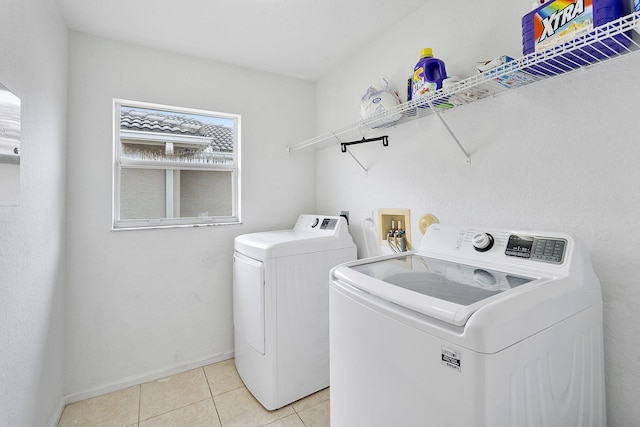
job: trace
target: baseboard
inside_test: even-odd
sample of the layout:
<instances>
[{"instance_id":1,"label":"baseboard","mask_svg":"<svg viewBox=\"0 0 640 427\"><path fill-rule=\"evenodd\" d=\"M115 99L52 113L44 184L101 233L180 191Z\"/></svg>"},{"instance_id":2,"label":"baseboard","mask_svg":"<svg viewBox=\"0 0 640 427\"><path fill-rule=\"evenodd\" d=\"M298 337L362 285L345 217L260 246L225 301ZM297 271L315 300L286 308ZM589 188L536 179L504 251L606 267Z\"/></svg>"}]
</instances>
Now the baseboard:
<instances>
[{"instance_id":1,"label":"baseboard","mask_svg":"<svg viewBox=\"0 0 640 427\"><path fill-rule=\"evenodd\" d=\"M65 396L63 406L72 403L120 390L147 382L163 378L172 375L229 359L234 357L233 351L221 353L216 355L163 369L149 372L139 375L133 376L84 391L70 394Z\"/></svg>"},{"instance_id":2,"label":"baseboard","mask_svg":"<svg viewBox=\"0 0 640 427\"><path fill-rule=\"evenodd\" d=\"M65 397L61 397L58 402L56 409L49 419L46 423L45 425L51 427L57 427L58 424L62 415L64 408L66 405L66 401Z\"/></svg>"}]
</instances>

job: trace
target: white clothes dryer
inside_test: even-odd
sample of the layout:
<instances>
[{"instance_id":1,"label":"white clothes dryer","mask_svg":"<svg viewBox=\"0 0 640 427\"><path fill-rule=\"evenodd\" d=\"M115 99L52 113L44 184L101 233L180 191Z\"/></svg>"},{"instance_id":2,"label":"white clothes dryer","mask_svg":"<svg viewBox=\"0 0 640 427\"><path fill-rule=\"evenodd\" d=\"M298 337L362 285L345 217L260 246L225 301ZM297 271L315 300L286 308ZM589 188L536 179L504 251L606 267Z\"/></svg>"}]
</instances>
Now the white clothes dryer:
<instances>
[{"instance_id":1,"label":"white clothes dryer","mask_svg":"<svg viewBox=\"0 0 640 427\"><path fill-rule=\"evenodd\" d=\"M566 234L471 228L434 224L427 231L418 251L356 261L339 266L333 270L330 292L331 398L331 427L371 426L528 427L606 427L601 289L585 248Z\"/></svg>"},{"instance_id":2,"label":"white clothes dryer","mask_svg":"<svg viewBox=\"0 0 640 427\"><path fill-rule=\"evenodd\" d=\"M331 268L344 262L356 259L356 248L348 231L345 218L336 216L300 215L293 229L246 234L234 238L233 305L236 368L244 383L257 400L268 410L274 410L329 386L329 288Z\"/></svg>"}]
</instances>

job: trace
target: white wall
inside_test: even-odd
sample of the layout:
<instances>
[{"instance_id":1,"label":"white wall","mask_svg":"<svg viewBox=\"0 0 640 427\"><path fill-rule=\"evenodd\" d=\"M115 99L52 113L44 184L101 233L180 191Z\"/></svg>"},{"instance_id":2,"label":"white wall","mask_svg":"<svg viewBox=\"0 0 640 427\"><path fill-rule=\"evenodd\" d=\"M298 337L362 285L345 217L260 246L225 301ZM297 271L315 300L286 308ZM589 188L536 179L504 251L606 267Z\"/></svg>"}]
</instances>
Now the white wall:
<instances>
[{"instance_id":1,"label":"white wall","mask_svg":"<svg viewBox=\"0 0 640 427\"><path fill-rule=\"evenodd\" d=\"M640 53L616 61L525 88L448 112L444 117L471 154L470 166L435 116L384 131L390 135L387 149L377 142L351 148L370 171L366 175L351 158L334 146L319 150L317 164L318 205L319 211L351 210L352 233L358 242L360 256L366 255L363 236L363 220L379 208L410 208L414 243L421 241L417 221L422 214L433 213L444 223L568 232L586 242L603 289L608 426L615 427L635 426L640 418L640 358L640 312L639 259L640 155L637 126L637 101L640 97ZM317 83L318 132L325 132L358 119L359 100L369 84L381 74L386 74L403 94L421 47L433 47L435 55L445 61L449 75L471 76L475 62L505 54L520 57L520 17L529 11L530 2L501 0L492 3L434 0L376 41Z\"/></svg>"},{"instance_id":2,"label":"white wall","mask_svg":"<svg viewBox=\"0 0 640 427\"><path fill-rule=\"evenodd\" d=\"M232 295L232 263L233 237L247 232L292 227L299 213L315 211L315 161L312 153L287 153L286 146L313 133L314 117L314 84L251 70L143 48L72 32L70 36L69 91L68 279L66 308L67 352L66 392L71 401L156 377L191 366L231 357L233 353ZM242 114L242 225L110 232L112 203L112 98L116 98Z\"/></svg>"},{"instance_id":3,"label":"white wall","mask_svg":"<svg viewBox=\"0 0 640 427\"><path fill-rule=\"evenodd\" d=\"M0 0L0 81L22 99L21 172L20 206L0 208L0 426L54 426L62 410L63 399L64 351L65 210L67 39L67 28L49 0Z\"/></svg>"}]
</instances>

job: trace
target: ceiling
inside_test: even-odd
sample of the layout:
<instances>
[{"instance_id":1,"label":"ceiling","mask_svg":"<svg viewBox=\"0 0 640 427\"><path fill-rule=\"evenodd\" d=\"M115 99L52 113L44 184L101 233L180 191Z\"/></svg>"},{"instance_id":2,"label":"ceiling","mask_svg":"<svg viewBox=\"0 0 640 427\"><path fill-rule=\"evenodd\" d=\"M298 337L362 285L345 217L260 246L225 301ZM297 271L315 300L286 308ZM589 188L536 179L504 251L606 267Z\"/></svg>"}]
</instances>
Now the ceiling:
<instances>
[{"instance_id":1,"label":"ceiling","mask_svg":"<svg viewBox=\"0 0 640 427\"><path fill-rule=\"evenodd\" d=\"M238 65L312 81L316 81L331 69L345 60L361 47L384 33L389 26L400 21L429 0L181 0L56 0L69 29L152 48Z\"/></svg>"}]
</instances>

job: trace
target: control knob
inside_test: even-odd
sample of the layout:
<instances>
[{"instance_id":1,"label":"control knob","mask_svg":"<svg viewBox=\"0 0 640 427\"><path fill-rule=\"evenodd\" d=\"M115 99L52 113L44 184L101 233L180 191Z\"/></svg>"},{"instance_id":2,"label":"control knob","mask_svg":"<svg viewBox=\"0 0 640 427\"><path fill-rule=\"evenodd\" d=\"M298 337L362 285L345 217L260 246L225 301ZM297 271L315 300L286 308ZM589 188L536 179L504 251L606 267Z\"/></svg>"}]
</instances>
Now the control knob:
<instances>
[{"instance_id":1,"label":"control knob","mask_svg":"<svg viewBox=\"0 0 640 427\"><path fill-rule=\"evenodd\" d=\"M488 233L476 233L472 238L472 243L476 251L485 252L489 250L493 247L494 243L494 239L492 235Z\"/></svg>"}]
</instances>

